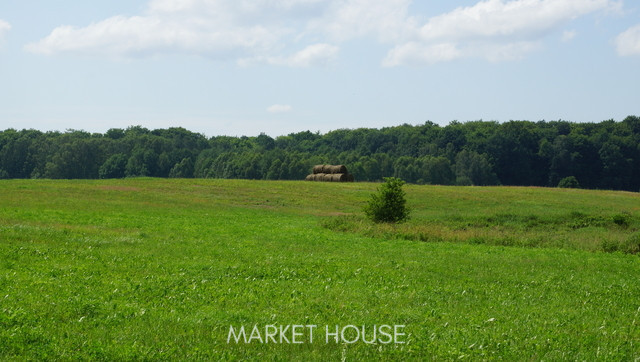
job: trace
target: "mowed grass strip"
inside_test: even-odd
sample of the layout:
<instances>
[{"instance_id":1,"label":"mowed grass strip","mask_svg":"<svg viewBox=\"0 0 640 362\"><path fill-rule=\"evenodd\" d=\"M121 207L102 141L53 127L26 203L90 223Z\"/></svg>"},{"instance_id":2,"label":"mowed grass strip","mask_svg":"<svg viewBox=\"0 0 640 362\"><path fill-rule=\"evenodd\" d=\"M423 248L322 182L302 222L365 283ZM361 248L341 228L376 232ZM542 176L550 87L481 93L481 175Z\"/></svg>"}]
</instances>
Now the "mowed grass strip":
<instances>
[{"instance_id":1,"label":"mowed grass strip","mask_svg":"<svg viewBox=\"0 0 640 362\"><path fill-rule=\"evenodd\" d=\"M408 359L500 358L507 359L635 359L640 357L640 259L637 255L601 252L601 239L611 235L623 239L637 233L639 196L629 193L554 189L409 186L407 191L414 218L402 226L372 226L359 219L361 207L378 185L365 183L345 184L219 180L130 179L101 181L1 181L0 188L0 359L317 359L403 358ZM328 344L323 340L302 344L227 344L229 325L264 326L268 324L352 325L406 324L407 344ZM549 238L557 241L536 248L490 245L492 238ZM440 233L440 243L404 240L427 232ZM471 229L489 241L475 244L464 236ZM329 230L327 224L343 225L349 232ZM614 216L623 214L624 222L616 223Z\"/></svg>"}]
</instances>

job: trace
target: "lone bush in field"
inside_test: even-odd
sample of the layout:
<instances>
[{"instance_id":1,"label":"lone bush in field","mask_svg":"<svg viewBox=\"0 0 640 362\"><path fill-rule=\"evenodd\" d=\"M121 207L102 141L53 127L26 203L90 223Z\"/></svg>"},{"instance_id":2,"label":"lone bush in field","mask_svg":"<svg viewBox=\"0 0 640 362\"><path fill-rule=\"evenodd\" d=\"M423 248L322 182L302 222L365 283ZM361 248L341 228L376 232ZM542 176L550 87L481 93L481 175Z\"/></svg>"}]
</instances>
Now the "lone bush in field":
<instances>
[{"instance_id":1,"label":"lone bush in field","mask_svg":"<svg viewBox=\"0 0 640 362\"><path fill-rule=\"evenodd\" d=\"M400 223L406 221L409 217L409 211L406 205L405 193L402 187L405 183L403 180L392 177L384 178L385 182L379 187L377 194L372 194L368 204L364 207L364 211L367 217L377 223L385 222L390 223Z\"/></svg>"},{"instance_id":2,"label":"lone bush in field","mask_svg":"<svg viewBox=\"0 0 640 362\"><path fill-rule=\"evenodd\" d=\"M573 176L569 176L564 178L559 181L558 186L560 188L580 188L580 186L578 180Z\"/></svg>"}]
</instances>

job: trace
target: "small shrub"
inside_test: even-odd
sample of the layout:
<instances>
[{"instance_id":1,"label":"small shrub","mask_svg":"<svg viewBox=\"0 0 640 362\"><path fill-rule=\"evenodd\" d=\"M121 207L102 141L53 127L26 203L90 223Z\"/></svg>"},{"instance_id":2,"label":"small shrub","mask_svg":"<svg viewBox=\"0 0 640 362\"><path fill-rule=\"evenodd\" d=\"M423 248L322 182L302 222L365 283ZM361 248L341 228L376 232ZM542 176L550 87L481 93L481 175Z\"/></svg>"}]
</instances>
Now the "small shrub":
<instances>
[{"instance_id":1,"label":"small shrub","mask_svg":"<svg viewBox=\"0 0 640 362\"><path fill-rule=\"evenodd\" d=\"M640 233L635 233L628 238L624 244L624 249L622 250L626 253L633 254L640 254Z\"/></svg>"},{"instance_id":2,"label":"small shrub","mask_svg":"<svg viewBox=\"0 0 640 362\"><path fill-rule=\"evenodd\" d=\"M580 186L578 180L573 176L569 176L564 178L559 181L558 186L560 188L580 188Z\"/></svg>"},{"instance_id":3,"label":"small shrub","mask_svg":"<svg viewBox=\"0 0 640 362\"><path fill-rule=\"evenodd\" d=\"M620 242L609 240L603 240L601 243L601 247L603 251L608 252L615 252L617 251L629 254L640 254L640 233L636 233L631 235L627 240Z\"/></svg>"},{"instance_id":4,"label":"small shrub","mask_svg":"<svg viewBox=\"0 0 640 362\"><path fill-rule=\"evenodd\" d=\"M630 223L630 215L628 214L625 213L621 214L617 214L612 217L613 222L617 225L624 228L628 228Z\"/></svg>"},{"instance_id":5,"label":"small shrub","mask_svg":"<svg viewBox=\"0 0 640 362\"><path fill-rule=\"evenodd\" d=\"M368 203L364 208L364 212L368 218L377 223L385 222L388 223L400 223L406 221L409 217L409 211L406 205L405 193L402 186L406 183L399 178L390 177L384 179L385 181L379 188L377 193L372 195Z\"/></svg>"},{"instance_id":6,"label":"small shrub","mask_svg":"<svg viewBox=\"0 0 640 362\"><path fill-rule=\"evenodd\" d=\"M568 226L573 229L578 229L592 227L607 227L608 221L604 218L600 216L586 216L574 219Z\"/></svg>"},{"instance_id":7,"label":"small shrub","mask_svg":"<svg viewBox=\"0 0 640 362\"><path fill-rule=\"evenodd\" d=\"M620 250L620 246L618 242L613 240L602 240L601 243L601 247L604 252L611 253L615 252L619 250Z\"/></svg>"}]
</instances>

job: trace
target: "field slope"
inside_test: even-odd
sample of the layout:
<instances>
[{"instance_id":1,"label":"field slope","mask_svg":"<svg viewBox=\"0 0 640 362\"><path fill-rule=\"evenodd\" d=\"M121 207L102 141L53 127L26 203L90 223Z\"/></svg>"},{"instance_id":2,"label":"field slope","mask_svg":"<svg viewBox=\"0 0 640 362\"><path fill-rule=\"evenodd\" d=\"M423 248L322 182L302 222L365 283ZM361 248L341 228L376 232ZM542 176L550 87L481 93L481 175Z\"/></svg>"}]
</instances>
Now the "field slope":
<instances>
[{"instance_id":1,"label":"field slope","mask_svg":"<svg viewBox=\"0 0 640 362\"><path fill-rule=\"evenodd\" d=\"M366 183L347 184L221 180L130 179L99 181L0 180L0 359L281 359L494 359L602 359L631 360L640 358L640 258L637 253L640 212L640 197L635 193L530 188L410 186L406 188L413 217L405 226L373 226L362 219L360 209L377 185ZM229 326L278 325L405 325L405 344L327 343L227 343Z\"/></svg>"}]
</instances>

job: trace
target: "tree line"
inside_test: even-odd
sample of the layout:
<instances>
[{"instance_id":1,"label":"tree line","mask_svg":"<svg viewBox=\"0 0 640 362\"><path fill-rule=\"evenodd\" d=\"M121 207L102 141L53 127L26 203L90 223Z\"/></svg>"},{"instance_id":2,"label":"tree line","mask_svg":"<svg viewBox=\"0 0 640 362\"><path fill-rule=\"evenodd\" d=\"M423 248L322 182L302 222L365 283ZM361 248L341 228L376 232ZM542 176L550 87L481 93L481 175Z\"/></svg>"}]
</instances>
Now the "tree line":
<instances>
[{"instance_id":1,"label":"tree line","mask_svg":"<svg viewBox=\"0 0 640 362\"><path fill-rule=\"evenodd\" d=\"M383 177L396 177L410 183L453 185L506 185L557 186L560 181L568 177L574 177L582 188L640 191L640 117L630 116L619 122L612 120L592 123L510 121L505 123L483 121L457 122L442 126L429 122L419 125L403 125L378 129L340 129L323 134L306 131L273 138L264 134L254 137L207 136L181 128L151 130L138 126L121 129L111 129L103 134L76 130L46 132L30 129L0 131L0 178L96 179L147 176L153 177L262 179L271 180L302 180L315 164L346 164L358 181L381 181Z\"/></svg>"}]
</instances>

